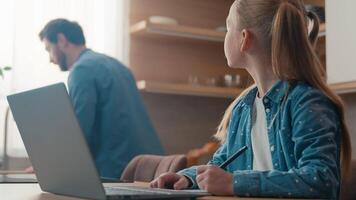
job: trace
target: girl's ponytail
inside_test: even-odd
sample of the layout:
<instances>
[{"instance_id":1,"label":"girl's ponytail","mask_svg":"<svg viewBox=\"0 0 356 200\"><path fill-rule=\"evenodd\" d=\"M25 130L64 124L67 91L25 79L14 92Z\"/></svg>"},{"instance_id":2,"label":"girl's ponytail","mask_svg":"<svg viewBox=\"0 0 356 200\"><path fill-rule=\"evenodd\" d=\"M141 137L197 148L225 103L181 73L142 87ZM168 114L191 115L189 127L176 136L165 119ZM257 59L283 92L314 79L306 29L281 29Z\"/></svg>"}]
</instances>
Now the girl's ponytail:
<instances>
[{"instance_id":1,"label":"girl's ponytail","mask_svg":"<svg viewBox=\"0 0 356 200\"><path fill-rule=\"evenodd\" d=\"M279 6L272 23L271 32L271 37L272 41L271 46L272 66L275 74L283 80L287 80L291 81L296 80L305 80L302 78L309 76L310 73L316 76L322 75L323 78L326 73L317 67L307 67L315 64L313 63L321 64L314 50L314 44L317 39L319 30L318 20L314 21L314 26L309 37L308 32L305 13L296 6L288 1L282 1ZM311 12L309 16L315 16ZM304 65L305 67L299 67Z\"/></svg>"},{"instance_id":2,"label":"girl's ponytail","mask_svg":"<svg viewBox=\"0 0 356 200\"><path fill-rule=\"evenodd\" d=\"M313 26L311 31L309 35L309 39L311 43L314 46L312 47L316 47L316 46L318 39L319 31L319 27L320 23L319 18L315 13L311 12L307 12L307 17L312 20L312 24Z\"/></svg>"}]
</instances>

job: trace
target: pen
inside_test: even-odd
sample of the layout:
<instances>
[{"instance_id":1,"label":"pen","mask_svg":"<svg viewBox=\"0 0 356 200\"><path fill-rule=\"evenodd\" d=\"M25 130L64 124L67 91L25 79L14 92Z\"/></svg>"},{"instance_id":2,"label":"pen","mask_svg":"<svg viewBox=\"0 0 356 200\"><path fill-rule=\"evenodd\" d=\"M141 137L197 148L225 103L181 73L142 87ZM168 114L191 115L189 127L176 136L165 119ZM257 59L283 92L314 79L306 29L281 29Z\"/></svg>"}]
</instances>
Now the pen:
<instances>
[{"instance_id":1,"label":"pen","mask_svg":"<svg viewBox=\"0 0 356 200\"><path fill-rule=\"evenodd\" d=\"M249 148L246 146L245 146L241 148L235 153L231 156L224 162L219 166L219 168L224 169L228 166L226 165L228 165L237 158Z\"/></svg>"}]
</instances>

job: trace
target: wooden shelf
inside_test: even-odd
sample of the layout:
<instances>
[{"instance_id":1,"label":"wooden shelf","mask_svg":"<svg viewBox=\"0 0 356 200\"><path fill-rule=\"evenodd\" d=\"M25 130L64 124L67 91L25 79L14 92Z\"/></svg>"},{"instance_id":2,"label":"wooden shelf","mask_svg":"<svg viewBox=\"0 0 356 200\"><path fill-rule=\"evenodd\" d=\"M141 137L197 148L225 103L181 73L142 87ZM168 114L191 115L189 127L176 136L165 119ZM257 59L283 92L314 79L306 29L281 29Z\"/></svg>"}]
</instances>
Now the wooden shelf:
<instances>
[{"instance_id":1,"label":"wooden shelf","mask_svg":"<svg viewBox=\"0 0 356 200\"><path fill-rule=\"evenodd\" d=\"M349 81L351 82L336 83L328 85L337 93L340 94L355 93L356 91L356 81Z\"/></svg>"},{"instance_id":2,"label":"wooden shelf","mask_svg":"<svg viewBox=\"0 0 356 200\"><path fill-rule=\"evenodd\" d=\"M180 95L197 96L212 97L233 98L237 97L244 89L240 88L214 87L215 86L196 86L187 84L169 83L139 81L138 80L137 85L140 91L151 93L168 94Z\"/></svg>"},{"instance_id":3,"label":"wooden shelf","mask_svg":"<svg viewBox=\"0 0 356 200\"><path fill-rule=\"evenodd\" d=\"M197 96L214 97L231 98L235 98L245 89L241 88L214 87L212 86L196 86L187 84L169 83L152 82L142 81L138 81L137 84L138 88L143 92L162 94L171 94L178 95ZM337 83L328 85L337 93L340 94L356 93L356 80L351 82Z\"/></svg>"},{"instance_id":4,"label":"wooden shelf","mask_svg":"<svg viewBox=\"0 0 356 200\"><path fill-rule=\"evenodd\" d=\"M309 4L318 6L325 7L325 0L304 0L305 5L306 4Z\"/></svg>"},{"instance_id":5,"label":"wooden shelf","mask_svg":"<svg viewBox=\"0 0 356 200\"><path fill-rule=\"evenodd\" d=\"M326 27L325 23L321 24L320 23L319 32L319 37L323 37L326 36Z\"/></svg>"},{"instance_id":6,"label":"wooden shelf","mask_svg":"<svg viewBox=\"0 0 356 200\"><path fill-rule=\"evenodd\" d=\"M200 40L216 42L223 42L225 37L225 32L221 32L210 29L205 29L193 27L178 25L167 25L150 23L149 21L145 20L135 24L131 26L130 31L131 35L136 36L134 35L143 36L165 36L181 38Z\"/></svg>"},{"instance_id":7,"label":"wooden shelf","mask_svg":"<svg viewBox=\"0 0 356 200\"><path fill-rule=\"evenodd\" d=\"M224 42L225 37L226 33L224 32L217 31L210 29L205 29L187 26L179 25L173 25L155 24L145 20L135 24L131 26L130 31L131 35L135 36L152 37L160 37L164 36L189 39L200 40L215 42ZM321 24L320 27L319 37L322 37L326 35L326 31L325 24Z\"/></svg>"}]
</instances>

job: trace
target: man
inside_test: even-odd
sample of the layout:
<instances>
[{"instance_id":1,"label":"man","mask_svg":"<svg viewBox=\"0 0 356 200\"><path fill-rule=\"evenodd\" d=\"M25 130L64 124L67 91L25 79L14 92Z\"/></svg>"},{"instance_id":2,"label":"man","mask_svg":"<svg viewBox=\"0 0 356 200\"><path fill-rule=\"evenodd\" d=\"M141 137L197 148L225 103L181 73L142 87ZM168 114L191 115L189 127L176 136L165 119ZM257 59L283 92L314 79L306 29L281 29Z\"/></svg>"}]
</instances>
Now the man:
<instances>
[{"instance_id":1,"label":"man","mask_svg":"<svg viewBox=\"0 0 356 200\"><path fill-rule=\"evenodd\" d=\"M102 177L118 178L129 161L135 156L141 154L162 154L163 152L161 145L147 114L136 86L136 83L131 73L122 63L111 57L98 53L86 48L84 35L82 29L79 24L63 19L56 19L49 22L40 33L39 36L49 54L51 62L58 65L62 71L70 70L68 81L69 94L72 100L74 109L89 146L99 172Z\"/></svg>"}]
</instances>

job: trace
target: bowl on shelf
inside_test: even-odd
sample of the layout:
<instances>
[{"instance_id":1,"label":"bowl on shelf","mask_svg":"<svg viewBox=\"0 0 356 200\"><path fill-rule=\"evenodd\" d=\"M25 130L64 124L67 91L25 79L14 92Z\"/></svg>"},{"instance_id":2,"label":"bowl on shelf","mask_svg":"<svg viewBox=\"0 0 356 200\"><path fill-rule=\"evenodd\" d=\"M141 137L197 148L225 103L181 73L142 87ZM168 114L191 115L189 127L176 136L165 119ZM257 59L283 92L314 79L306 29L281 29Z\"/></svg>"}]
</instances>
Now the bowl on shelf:
<instances>
[{"instance_id":1,"label":"bowl on shelf","mask_svg":"<svg viewBox=\"0 0 356 200\"><path fill-rule=\"evenodd\" d=\"M178 21L175 19L170 17L164 16L150 16L148 19L150 23L156 24L169 25L178 25Z\"/></svg>"},{"instance_id":2,"label":"bowl on shelf","mask_svg":"<svg viewBox=\"0 0 356 200\"><path fill-rule=\"evenodd\" d=\"M227 27L225 26L218 26L220 27L216 27L215 30L219 32L227 32Z\"/></svg>"},{"instance_id":3,"label":"bowl on shelf","mask_svg":"<svg viewBox=\"0 0 356 200\"><path fill-rule=\"evenodd\" d=\"M223 81L222 82L221 77L201 77L194 75L189 75L188 80L188 84L194 86L203 86L216 87L220 87L224 86Z\"/></svg>"},{"instance_id":4,"label":"bowl on shelf","mask_svg":"<svg viewBox=\"0 0 356 200\"><path fill-rule=\"evenodd\" d=\"M227 74L223 76L223 80L224 80L223 82L225 87L240 87L242 85L241 76L238 74Z\"/></svg>"},{"instance_id":5,"label":"bowl on shelf","mask_svg":"<svg viewBox=\"0 0 356 200\"><path fill-rule=\"evenodd\" d=\"M189 75L188 80L188 84L194 86L201 86L220 87L227 87L231 88L235 87L241 87L244 85L245 81L245 77L238 74L226 74L224 75L219 76L213 77L215 76L209 77L201 77L194 75Z\"/></svg>"}]
</instances>

